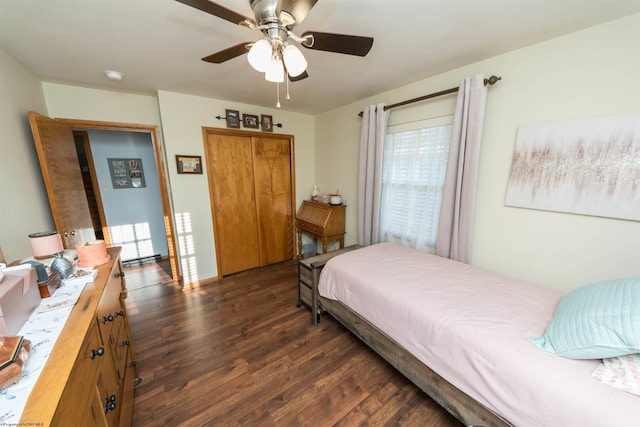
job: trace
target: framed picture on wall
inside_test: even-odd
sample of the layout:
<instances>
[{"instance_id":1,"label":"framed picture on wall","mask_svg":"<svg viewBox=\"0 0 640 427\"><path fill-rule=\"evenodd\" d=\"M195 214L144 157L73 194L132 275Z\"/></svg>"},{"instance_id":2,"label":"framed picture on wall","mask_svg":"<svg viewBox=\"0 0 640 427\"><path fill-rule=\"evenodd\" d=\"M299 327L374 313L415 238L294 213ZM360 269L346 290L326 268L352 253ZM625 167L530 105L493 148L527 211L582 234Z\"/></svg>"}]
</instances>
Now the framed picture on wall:
<instances>
[{"instance_id":1,"label":"framed picture on wall","mask_svg":"<svg viewBox=\"0 0 640 427\"><path fill-rule=\"evenodd\" d=\"M239 111L226 109L226 115L225 113L227 126L229 128L240 128L240 115Z\"/></svg>"},{"instance_id":2,"label":"framed picture on wall","mask_svg":"<svg viewBox=\"0 0 640 427\"><path fill-rule=\"evenodd\" d=\"M273 132L273 125L272 116L270 115L261 115L261 130L264 132Z\"/></svg>"},{"instance_id":3,"label":"framed picture on wall","mask_svg":"<svg viewBox=\"0 0 640 427\"><path fill-rule=\"evenodd\" d=\"M189 155L176 155L177 171L178 174L202 174L202 165L201 156Z\"/></svg>"},{"instance_id":4,"label":"framed picture on wall","mask_svg":"<svg viewBox=\"0 0 640 427\"><path fill-rule=\"evenodd\" d=\"M259 117L256 115L247 114L243 114L243 125L245 128L249 128L258 129L259 127Z\"/></svg>"},{"instance_id":5,"label":"framed picture on wall","mask_svg":"<svg viewBox=\"0 0 640 427\"><path fill-rule=\"evenodd\" d=\"M136 188L142 188L146 187L142 163L142 159L138 158L107 158L113 189Z\"/></svg>"}]
</instances>

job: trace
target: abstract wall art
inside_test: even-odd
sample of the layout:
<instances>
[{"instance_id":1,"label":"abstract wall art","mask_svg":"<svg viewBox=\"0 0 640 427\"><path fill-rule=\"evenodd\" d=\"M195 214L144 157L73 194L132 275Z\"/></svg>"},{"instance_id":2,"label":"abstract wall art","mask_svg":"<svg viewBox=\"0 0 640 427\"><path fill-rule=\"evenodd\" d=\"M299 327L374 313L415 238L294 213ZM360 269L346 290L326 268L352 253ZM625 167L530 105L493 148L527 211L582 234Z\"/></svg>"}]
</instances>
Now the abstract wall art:
<instances>
[{"instance_id":1,"label":"abstract wall art","mask_svg":"<svg viewBox=\"0 0 640 427\"><path fill-rule=\"evenodd\" d=\"M505 204L509 206L617 218L640 221L640 113L615 116L525 125L519 126L510 173Z\"/></svg>"}]
</instances>

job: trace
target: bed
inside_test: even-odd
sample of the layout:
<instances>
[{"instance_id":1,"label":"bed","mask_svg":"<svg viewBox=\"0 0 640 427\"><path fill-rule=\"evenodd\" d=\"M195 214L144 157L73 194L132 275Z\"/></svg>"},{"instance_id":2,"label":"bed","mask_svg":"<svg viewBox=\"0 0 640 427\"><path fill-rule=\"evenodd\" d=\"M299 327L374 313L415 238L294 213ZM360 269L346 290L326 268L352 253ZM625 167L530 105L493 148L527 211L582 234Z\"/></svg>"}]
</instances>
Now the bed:
<instances>
[{"instance_id":1,"label":"bed","mask_svg":"<svg viewBox=\"0 0 640 427\"><path fill-rule=\"evenodd\" d=\"M383 243L355 250L330 259L322 269L318 286L318 301L323 311L329 313L419 387L466 425L569 426L623 426L640 425L640 397L595 380L591 375L602 361L593 359L581 360L569 359L536 347L526 338L543 335L562 296L559 292L503 276L465 264L390 243Z\"/></svg>"}]
</instances>

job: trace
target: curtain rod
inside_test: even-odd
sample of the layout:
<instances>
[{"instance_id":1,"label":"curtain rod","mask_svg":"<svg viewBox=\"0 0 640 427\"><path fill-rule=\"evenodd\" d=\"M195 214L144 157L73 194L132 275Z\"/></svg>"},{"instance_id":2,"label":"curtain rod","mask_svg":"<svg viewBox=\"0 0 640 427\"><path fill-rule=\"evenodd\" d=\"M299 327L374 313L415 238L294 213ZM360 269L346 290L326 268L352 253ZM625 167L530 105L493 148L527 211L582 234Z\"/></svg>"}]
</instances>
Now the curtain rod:
<instances>
[{"instance_id":1,"label":"curtain rod","mask_svg":"<svg viewBox=\"0 0 640 427\"><path fill-rule=\"evenodd\" d=\"M460 87L456 87L433 93L419 97L389 105L385 106L384 109L385 111L396 107L402 106L413 103L432 98L438 97L444 95L453 93L458 92L459 88ZM487 79L486 77L484 80L484 85L492 85L498 82L502 78L497 76L491 76ZM358 115L361 117L364 115L362 110Z\"/></svg>"}]
</instances>

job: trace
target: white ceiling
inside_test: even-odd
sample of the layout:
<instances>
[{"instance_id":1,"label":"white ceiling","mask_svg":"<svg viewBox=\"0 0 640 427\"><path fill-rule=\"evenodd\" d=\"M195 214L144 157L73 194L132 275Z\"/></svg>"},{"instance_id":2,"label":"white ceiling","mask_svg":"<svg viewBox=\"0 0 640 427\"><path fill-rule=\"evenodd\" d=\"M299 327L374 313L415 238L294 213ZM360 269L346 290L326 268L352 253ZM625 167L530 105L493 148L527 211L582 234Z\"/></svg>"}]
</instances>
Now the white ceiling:
<instances>
[{"instance_id":1,"label":"white ceiling","mask_svg":"<svg viewBox=\"0 0 640 427\"><path fill-rule=\"evenodd\" d=\"M260 34L172 0L0 0L0 42L7 52L42 80L109 89L147 93L165 90L269 107L275 107L276 87L251 68L243 55L219 65L202 62L200 58L245 41L258 40ZM291 101L282 101L282 109L306 113L317 113L493 56L588 27L640 12L640 0L319 0L302 24L294 29L298 35L308 30L368 36L375 38L371 52L366 58L302 49L308 63L309 78L291 84ZM219 4L246 16L253 17L248 0L217 0ZM106 79L104 70L117 70L125 75L119 84ZM500 73L500 70L477 70L482 73Z\"/></svg>"}]
</instances>

